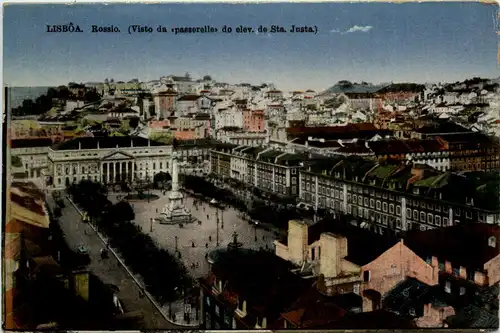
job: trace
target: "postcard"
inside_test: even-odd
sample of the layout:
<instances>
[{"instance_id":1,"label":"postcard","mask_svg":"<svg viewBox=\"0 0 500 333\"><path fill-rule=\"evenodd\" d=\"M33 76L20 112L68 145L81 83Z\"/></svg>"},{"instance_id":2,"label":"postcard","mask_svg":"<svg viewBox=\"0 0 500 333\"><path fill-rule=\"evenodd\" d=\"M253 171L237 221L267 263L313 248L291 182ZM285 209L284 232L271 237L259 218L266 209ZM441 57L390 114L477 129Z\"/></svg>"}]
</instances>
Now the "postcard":
<instances>
[{"instance_id":1,"label":"postcard","mask_svg":"<svg viewBox=\"0 0 500 333\"><path fill-rule=\"evenodd\" d=\"M499 328L500 234L500 80L497 19L498 5L477 2L381 3L190 3L142 4L5 4L4 11L3 67L5 127L2 270L3 326L5 330L248 330L487 329Z\"/></svg>"}]
</instances>

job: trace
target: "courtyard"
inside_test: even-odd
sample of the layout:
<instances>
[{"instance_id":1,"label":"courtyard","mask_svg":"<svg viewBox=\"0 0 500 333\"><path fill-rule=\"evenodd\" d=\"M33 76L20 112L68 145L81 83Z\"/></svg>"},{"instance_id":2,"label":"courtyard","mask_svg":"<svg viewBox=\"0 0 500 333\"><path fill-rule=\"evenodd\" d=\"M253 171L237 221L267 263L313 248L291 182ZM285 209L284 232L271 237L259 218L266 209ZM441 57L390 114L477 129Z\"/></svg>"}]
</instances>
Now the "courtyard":
<instances>
[{"instance_id":1,"label":"courtyard","mask_svg":"<svg viewBox=\"0 0 500 333\"><path fill-rule=\"evenodd\" d=\"M159 196L159 199L151 201L138 201L130 202L135 212L135 218L134 223L141 227L144 233L148 233L157 244L172 253L178 251L181 255L181 259L192 276L196 278L206 275L209 271L209 265L206 259L206 253L219 248L226 248L229 243L233 241L233 232L238 233L238 241L242 243L244 248L253 249L265 249L274 250L273 242L275 238L272 232L257 228L239 217L237 211L230 207L223 210L219 209L219 228L217 228L217 217L216 208L206 203L199 201L196 208L194 204L195 199L185 194L184 204L191 212L192 216L201 222L185 224L181 227L177 225L160 224L154 221L160 214L165 206L169 201L167 192L164 196L161 190L151 192ZM110 194L109 199L114 203L118 201L118 196L122 197L125 195L115 194Z\"/></svg>"}]
</instances>

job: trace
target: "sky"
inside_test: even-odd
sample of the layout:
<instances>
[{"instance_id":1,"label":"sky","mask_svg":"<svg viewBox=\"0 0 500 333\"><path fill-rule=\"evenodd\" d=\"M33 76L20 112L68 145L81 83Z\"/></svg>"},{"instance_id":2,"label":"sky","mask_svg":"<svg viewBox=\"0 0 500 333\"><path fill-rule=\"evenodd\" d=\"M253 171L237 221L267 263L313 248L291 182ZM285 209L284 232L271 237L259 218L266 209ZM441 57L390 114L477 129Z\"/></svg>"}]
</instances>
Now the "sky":
<instances>
[{"instance_id":1,"label":"sky","mask_svg":"<svg viewBox=\"0 0 500 333\"><path fill-rule=\"evenodd\" d=\"M126 81L136 78L142 81L154 80L170 74L181 75L188 72L195 78L208 74L219 82L259 84L265 82L275 83L280 89L325 89L341 80L379 82L431 82L456 81L476 76L489 77L500 77L498 63L497 6L478 3L423 3L401 4L379 3L280 3L252 4L192 3L188 4L94 4L72 5L55 4L35 5L11 5L4 7L4 84L11 86L50 86L78 82L102 82L105 78ZM317 34L265 33L235 34L238 25L253 27L279 25L289 30L292 25L317 27ZM173 34L155 32L159 25L166 27L193 27L209 25L218 28L218 33ZM45 26L71 23L83 29L83 33L50 33ZM150 25L155 33L128 34L128 26L133 24ZM120 33L91 33L91 25L119 27ZM233 27L233 32L229 34L220 31L224 25Z\"/></svg>"}]
</instances>

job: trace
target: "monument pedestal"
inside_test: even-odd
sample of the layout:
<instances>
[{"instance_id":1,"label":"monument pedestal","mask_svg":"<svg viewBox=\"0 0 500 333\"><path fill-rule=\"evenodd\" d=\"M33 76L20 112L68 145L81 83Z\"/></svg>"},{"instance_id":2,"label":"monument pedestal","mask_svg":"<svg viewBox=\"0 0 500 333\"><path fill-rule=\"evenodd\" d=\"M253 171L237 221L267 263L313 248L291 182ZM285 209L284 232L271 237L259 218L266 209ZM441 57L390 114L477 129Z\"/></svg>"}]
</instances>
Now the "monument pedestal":
<instances>
[{"instance_id":1,"label":"monument pedestal","mask_svg":"<svg viewBox=\"0 0 500 333\"><path fill-rule=\"evenodd\" d=\"M184 196L179 190L178 175L178 167L176 159L172 159L172 189L168 195L169 203L164 207L163 211L157 220L160 224L181 224L195 222L189 210L185 207L183 202Z\"/></svg>"}]
</instances>

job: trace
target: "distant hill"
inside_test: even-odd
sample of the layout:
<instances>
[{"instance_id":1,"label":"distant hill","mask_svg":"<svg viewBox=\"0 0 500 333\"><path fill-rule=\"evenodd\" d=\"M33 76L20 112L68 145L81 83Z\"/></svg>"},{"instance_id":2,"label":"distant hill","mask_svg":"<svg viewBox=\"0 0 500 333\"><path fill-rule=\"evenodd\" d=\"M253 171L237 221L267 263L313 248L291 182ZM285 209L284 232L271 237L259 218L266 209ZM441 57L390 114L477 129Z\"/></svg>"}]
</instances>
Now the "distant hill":
<instances>
[{"instance_id":1,"label":"distant hill","mask_svg":"<svg viewBox=\"0 0 500 333\"><path fill-rule=\"evenodd\" d=\"M387 85L385 84L374 85L369 83L352 83L348 81L339 81L338 83L331 87L326 90L325 93L370 93L375 92L381 89Z\"/></svg>"},{"instance_id":2,"label":"distant hill","mask_svg":"<svg viewBox=\"0 0 500 333\"><path fill-rule=\"evenodd\" d=\"M382 88L378 92L382 93L397 92L403 91L406 92L414 92L412 93L420 92L424 90L425 90L425 85L412 83L394 83Z\"/></svg>"}]
</instances>

